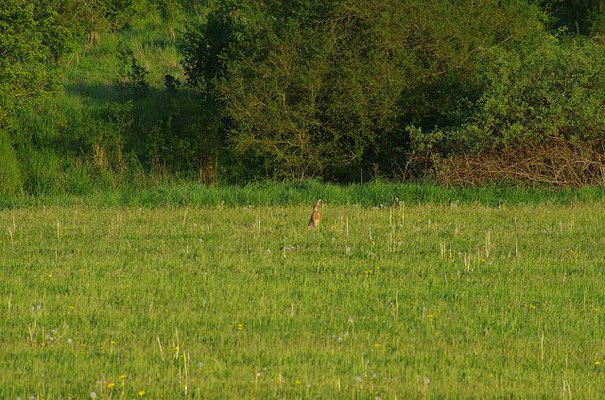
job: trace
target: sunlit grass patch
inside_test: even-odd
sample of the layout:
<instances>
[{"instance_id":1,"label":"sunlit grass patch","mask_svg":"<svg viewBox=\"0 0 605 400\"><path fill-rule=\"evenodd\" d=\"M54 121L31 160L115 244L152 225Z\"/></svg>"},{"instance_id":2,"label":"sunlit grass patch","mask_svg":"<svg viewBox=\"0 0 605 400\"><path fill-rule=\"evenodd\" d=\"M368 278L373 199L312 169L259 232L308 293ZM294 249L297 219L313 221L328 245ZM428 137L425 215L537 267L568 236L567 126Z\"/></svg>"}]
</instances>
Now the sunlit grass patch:
<instances>
[{"instance_id":1,"label":"sunlit grass patch","mask_svg":"<svg viewBox=\"0 0 605 400\"><path fill-rule=\"evenodd\" d=\"M313 398L522 397L557 397L598 398L605 388L602 374L604 314L605 215L600 204L505 206L495 208L476 205L415 205L368 208L325 203L321 227L309 233L306 229L310 206L137 208L35 207L0 211L0 391L0 398L89 398L93 392L99 398Z\"/></svg>"}]
</instances>

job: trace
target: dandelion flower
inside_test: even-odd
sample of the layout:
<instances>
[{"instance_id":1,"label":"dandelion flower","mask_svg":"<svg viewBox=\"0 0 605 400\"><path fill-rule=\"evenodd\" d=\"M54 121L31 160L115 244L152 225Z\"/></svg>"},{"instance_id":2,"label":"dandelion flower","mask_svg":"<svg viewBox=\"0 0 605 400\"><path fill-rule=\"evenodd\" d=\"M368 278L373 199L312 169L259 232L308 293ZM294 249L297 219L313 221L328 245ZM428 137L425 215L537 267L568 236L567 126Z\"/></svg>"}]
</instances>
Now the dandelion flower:
<instances>
[{"instance_id":1,"label":"dandelion flower","mask_svg":"<svg viewBox=\"0 0 605 400\"><path fill-rule=\"evenodd\" d=\"M141 390L138 391L138 393L139 397L143 397L144 396L146 392L145 391L141 389Z\"/></svg>"},{"instance_id":2,"label":"dandelion flower","mask_svg":"<svg viewBox=\"0 0 605 400\"><path fill-rule=\"evenodd\" d=\"M111 390L115 388L115 384L114 382L109 382L111 383L108 383L107 387L110 391Z\"/></svg>"},{"instance_id":3,"label":"dandelion flower","mask_svg":"<svg viewBox=\"0 0 605 400\"><path fill-rule=\"evenodd\" d=\"M123 380L127 378L128 377L124 374L121 374L119 377L120 380Z\"/></svg>"},{"instance_id":4,"label":"dandelion flower","mask_svg":"<svg viewBox=\"0 0 605 400\"><path fill-rule=\"evenodd\" d=\"M601 361L600 360L596 360L594 363L595 366L599 366L601 365Z\"/></svg>"},{"instance_id":5,"label":"dandelion flower","mask_svg":"<svg viewBox=\"0 0 605 400\"><path fill-rule=\"evenodd\" d=\"M243 324L239 323L238 325L237 323L237 330L241 331L242 329L243 331Z\"/></svg>"}]
</instances>

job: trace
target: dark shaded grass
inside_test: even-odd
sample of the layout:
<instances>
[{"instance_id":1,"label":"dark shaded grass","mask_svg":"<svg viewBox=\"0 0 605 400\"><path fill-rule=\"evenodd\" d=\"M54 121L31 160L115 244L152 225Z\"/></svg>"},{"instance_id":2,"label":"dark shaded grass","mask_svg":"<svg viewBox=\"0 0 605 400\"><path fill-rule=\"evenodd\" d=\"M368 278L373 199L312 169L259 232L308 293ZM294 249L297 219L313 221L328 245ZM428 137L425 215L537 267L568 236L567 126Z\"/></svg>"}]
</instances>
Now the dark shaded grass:
<instances>
[{"instance_id":1,"label":"dark shaded grass","mask_svg":"<svg viewBox=\"0 0 605 400\"><path fill-rule=\"evenodd\" d=\"M358 205L366 207L376 207L398 205L432 204L436 205L451 204L477 204L494 207L502 205L551 204L568 205L578 203L605 203L605 187L592 187L561 189L486 186L480 187L446 187L428 183L398 183L376 182L349 185L327 184L311 181L297 183L279 182L254 183L245 185L222 185L210 186L192 183L174 183L162 184L151 188L135 189L129 186L82 195L44 195L40 196L0 197L0 208L14 208L30 206L94 206L165 207L194 206L207 207L274 206L312 203L315 199L320 198L327 204L340 205Z\"/></svg>"}]
</instances>

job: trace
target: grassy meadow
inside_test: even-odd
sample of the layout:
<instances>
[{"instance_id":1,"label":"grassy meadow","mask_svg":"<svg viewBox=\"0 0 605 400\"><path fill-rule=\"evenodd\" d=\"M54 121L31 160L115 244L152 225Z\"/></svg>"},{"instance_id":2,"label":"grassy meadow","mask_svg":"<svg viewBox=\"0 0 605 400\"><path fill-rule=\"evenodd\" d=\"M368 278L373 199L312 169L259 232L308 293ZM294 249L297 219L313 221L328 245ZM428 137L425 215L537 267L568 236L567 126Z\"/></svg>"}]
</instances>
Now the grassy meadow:
<instances>
[{"instance_id":1,"label":"grassy meadow","mask_svg":"<svg viewBox=\"0 0 605 400\"><path fill-rule=\"evenodd\" d=\"M325 201L320 228L309 233L305 228L311 204L224 206L159 205L155 207L21 204L0 213L0 399L104 399L311 398L388 399L427 398L597 398L605 392L605 218L602 201L567 204L526 204L490 206L477 203L443 204L389 204L379 208Z\"/></svg>"}]
</instances>

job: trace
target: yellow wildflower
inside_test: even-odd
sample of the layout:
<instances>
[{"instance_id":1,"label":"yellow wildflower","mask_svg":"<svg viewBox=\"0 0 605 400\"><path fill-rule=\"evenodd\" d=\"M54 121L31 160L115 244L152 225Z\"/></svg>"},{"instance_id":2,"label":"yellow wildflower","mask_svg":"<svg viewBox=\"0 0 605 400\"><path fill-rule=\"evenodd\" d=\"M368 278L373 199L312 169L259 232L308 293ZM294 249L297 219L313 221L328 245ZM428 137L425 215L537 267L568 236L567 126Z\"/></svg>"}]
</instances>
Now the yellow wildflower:
<instances>
[{"instance_id":1,"label":"yellow wildflower","mask_svg":"<svg viewBox=\"0 0 605 400\"><path fill-rule=\"evenodd\" d=\"M111 382L109 382L107 386L108 389L111 390L115 388L115 383Z\"/></svg>"},{"instance_id":2,"label":"yellow wildflower","mask_svg":"<svg viewBox=\"0 0 605 400\"><path fill-rule=\"evenodd\" d=\"M138 391L138 393L139 397L143 397L144 396L146 392L145 391L141 389L141 390Z\"/></svg>"}]
</instances>

